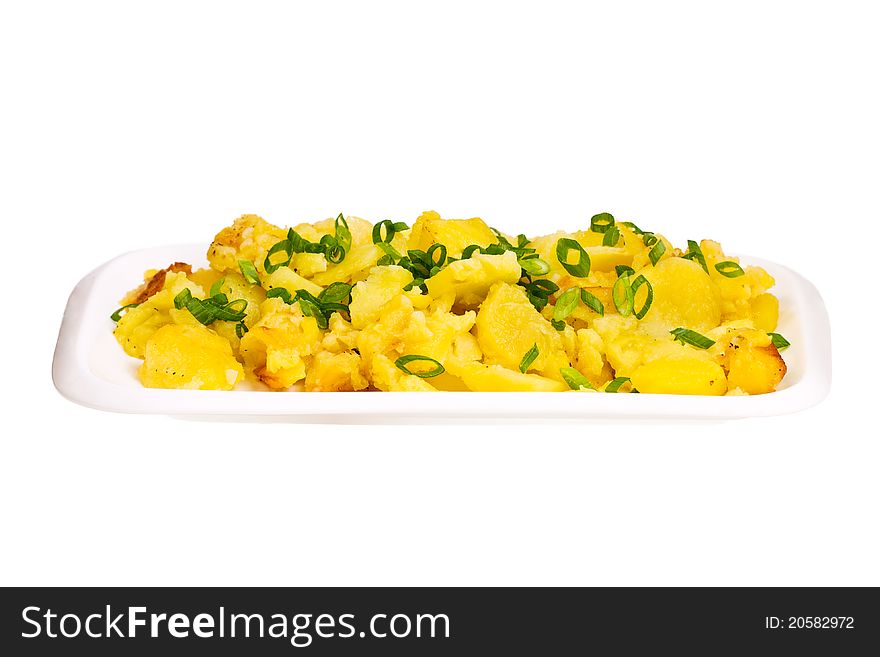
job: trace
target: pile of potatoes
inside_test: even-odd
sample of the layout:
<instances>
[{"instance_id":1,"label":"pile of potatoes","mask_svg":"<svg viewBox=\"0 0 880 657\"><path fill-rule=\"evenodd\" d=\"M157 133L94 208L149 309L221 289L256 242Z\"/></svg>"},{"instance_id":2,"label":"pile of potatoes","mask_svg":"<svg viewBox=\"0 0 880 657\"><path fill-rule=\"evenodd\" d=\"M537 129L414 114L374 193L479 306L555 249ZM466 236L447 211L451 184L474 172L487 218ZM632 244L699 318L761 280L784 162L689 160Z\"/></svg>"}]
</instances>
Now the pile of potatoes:
<instances>
[{"instance_id":1,"label":"pile of potatoes","mask_svg":"<svg viewBox=\"0 0 880 657\"><path fill-rule=\"evenodd\" d=\"M616 392L695 394L699 395L760 394L774 391L787 369L770 335L778 323L778 301L770 292L775 280L760 267L745 266L736 277L725 276L714 265L736 259L725 255L717 242L701 241L702 264L658 235L651 241L634 225L616 222L615 244L608 245L603 232L557 233L525 241L495 232L482 219L443 219L435 212L424 212L409 229L399 225L388 244L399 254L443 244L448 261L429 277L415 281L413 272L396 264L382 244L375 244L372 223L350 216L345 222L351 237L343 259L335 262L322 252L294 252L288 264L267 273L265 262L270 249L288 236L289 232L254 215L244 215L216 236L207 253L210 268L193 271L184 262L146 273L144 283L122 299L127 308L113 332L127 354L143 360L139 377L148 388L229 389L246 380L272 390L340 391L603 391L611 381ZM214 321L206 325L174 301L185 288L197 299L206 299L214 289L230 299L247 301L242 322ZM538 277L558 287L541 305L533 303L518 253L496 245L524 245L550 268ZM347 307L320 319L291 297L301 290L315 298L335 282L351 286ZM635 307L643 307L649 286L653 301L642 318L619 312L612 290L622 271L650 281L635 293ZM589 256L590 270L586 277L573 275L557 258L557 245L563 237L577 242ZM571 288L584 289L603 305L603 313L581 302L561 321L553 321L558 297ZM338 229L339 219L295 226L296 233L315 245ZM707 349L676 341L670 331L679 327L694 331L714 342ZM418 361L403 367L400 358L414 355L429 358L430 377ZM241 261L252 263L258 279L243 276ZM575 370L579 385L563 374ZM523 357L536 347L531 361Z\"/></svg>"}]
</instances>

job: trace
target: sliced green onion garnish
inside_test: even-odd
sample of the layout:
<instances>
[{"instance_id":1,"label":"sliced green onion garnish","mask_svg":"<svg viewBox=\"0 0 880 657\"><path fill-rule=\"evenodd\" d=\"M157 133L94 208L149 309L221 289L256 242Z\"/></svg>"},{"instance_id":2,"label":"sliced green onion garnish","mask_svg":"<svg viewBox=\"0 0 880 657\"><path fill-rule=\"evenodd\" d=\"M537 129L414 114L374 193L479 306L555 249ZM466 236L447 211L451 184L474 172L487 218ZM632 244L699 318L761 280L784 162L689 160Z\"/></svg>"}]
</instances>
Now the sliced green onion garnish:
<instances>
[{"instance_id":1,"label":"sliced green onion garnish","mask_svg":"<svg viewBox=\"0 0 880 657\"><path fill-rule=\"evenodd\" d=\"M318 300L323 303L340 303L346 300L351 295L352 286L342 282L335 282L323 290L318 296Z\"/></svg>"},{"instance_id":2,"label":"sliced green onion garnish","mask_svg":"<svg viewBox=\"0 0 880 657\"><path fill-rule=\"evenodd\" d=\"M630 282L629 275L627 274L616 280L612 289L612 299L620 315L625 316L632 314L634 303L634 294Z\"/></svg>"},{"instance_id":3,"label":"sliced green onion garnish","mask_svg":"<svg viewBox=\"0 0 880 657\"><path fill-rule=\"evenodd\" d=\"M248 304L247 300L243 299L238 299L216 308L213 313L213 317L211 321L242 321L246 315L245 311ZM187 306L191 313L190 303ZM206 304L210 303L210 299L204 303Z\"/></svg>"},{"instance_id":4,"label":"sliced green onion garnish","mask_svg":"<svg viewBox=\"0 0 880 657\"><path fill-rule=\"evenodd\" d=\"M537 257L527 257L518 259L518 262L523 270L530 276L539 276L546 275L550 270L550 265L543 260Z\"/></svg>"},{"instance_id":5,"label":"sliced green onion garnish","mask_svg":"<svg viewBox=\"0 0 880 657\"><path fill-rule=\"evenodd\" d=\"M735 278L744 275L745 272L739 264L733 261L724 261L718 263L714 266L718 273L729 278Z\"/></svg>"},{"instance_id":6,"label":"sliced green onion garnish","mask_svg":"<svg viewBox=\"0 0 880 657\"><path fill-rule=\"evenodd\" d=\"M612 247L616 246L619 241L621 234L619 229L616 225L609 228L604 234L603 238L602 245Z\"/></svg>"},{"instance_id":7,"label":"sliced green onion garnish","mask_svg":"<svg viewBox=\"0 0 880 657\"><path fill-rule=\"evenodd\" d=\"M243 321L235 325L235 331L236 335L240 340L244 335L244 334L248 332L248 328Z\"/></svg>"},{"instance_id":8,"label":"sliced green onion garnish","mask_svg":"<svg viewBox=\"0 0 880 657\"><path fill-rule=\"evenodd\" d=\"M253 262L245 260L239 260L238 263L240 269L247 282L256 285L260 285L261 282L257 271L253 263Z\"/></svg>"},{"instance_id":9,"label":"sliced green onion garnish","mask_svg":"<svg viewBox=\"0 0 880 657\"><path fill-rule=\"evenodd\" d=\"M388 243L392 241L395 234L398 230L398 226L402 226L404 231L406 228L406 224L400 223L395 223L389 220L383 220L373 226L372 233L372 239L374 244L377 244L381 242ZM386 230L383 238L383 228Z\"/></svg>"},{"instance_id":10,"label":"sliced green onion garnish","mask_svg":"<svg viewBox=\"0 0 880 657\"><path fill-rule=\"evenodd\" d=\"M645 233L634 223L629 221L624 222L620 222L625 226L626 226L632 230L636 235L641 235Z\"/></svg>"},{"instance_id":11,"label":"sliced green onion garnish","mask_svg":"<svg viewBox=\"0 0 880 657\"><path fill-rule=\"evenodd\" d=\"M707 349L714 345L715 341L699 333L689 329L683 328L676 328L669 332L674 336L674 340L686 344L702 349Z\"/></svg>"},{"instance_id":12,"label":"sliced green onion garnish","mask_svg":"<svg viewBox=\"0 0 880 657\"><path fill-rule=\"evenodd\" d=\"M221 278L213 283L209 291L209 297L212 298L220 296L222 293L222 287L225 283L225 278Z\"/></svg>"},{"instance_id":13,"label":"sliced green onion garnish","mask_svg":"<svg viewBox=\"0 0 880 657\"><path fill-rule=\"evenodd\" d=\"M560 263L570 275L583 278L589 275L591 265L589 256L580 243L570 238L560 238L557 242L555 250L557 258ZM570 251L575 251L578 255L578 262L569 264L566 260L567 256Z\"/></svg>"},{"instance_id":14,"label":"sliced green onion garnish","mask_svg":"<svg viewBox=\"0 0 880 657\"><path fill-rule=\"evenodd\" d=\"M631 288L633 295L633 313L636 318L640 320L646 315L652 304L654 296L652 284L642 275L640 275L632 281ZM643 285L647 285L647 297L641 309L635 309L635 297L637 290Z\"/></svg>"},{"instance_id":15,"label":"sliced green onion garnish","mask_svg":"<svg viewBox=\"0 0 880 657\"><path fill-rule=\"evenodd\" d=\"M343 261L346 255L346 249L335 240L333 237L333 243L329 242L325 243L325 256L330 263L334 264L338 264Z\"/></svg>"},{"instance_id":16,"label":"sliced green onion garnish","mask_svg":"<svg viewBox=\"0 0 880 657\"><path fill-rule=\"evenodd\" d=\"M591 231L599 233L604 233L610 229L615 223L614 217L608 212L595 215L591 218Z\"/></svg>"},{"instance_id":17,"label":"sliced green onion garnish","mask_svg":"<svg viewBox=\"0 0 880 657\"><path fill-rule=\"evenodd\" d=\"M523 356L519 365L519 369L522 373L526 373L529 368L539 355L539 350L536 344L534 344Z\"/></svg>"},{"instance_id":18,"label":"sliced green onion garnish","mask_svg":"<svg viewBox=\"0 0 880 657\"><path fill-rule=\"evenodd\" d=\"M618 393L622 385L630 381L630 377L617 377L607 384L604 390L607 393Z\"/></svg>"},{"instance_id":19,"label":"sliced green onion garnish","mask_svg":"<svg viewBox=\"0 0 880 657\"><path fill-rule=\"evenodd\" d=\"M266 298L281 298L286 304L291 305L294 303L294 299L290 292L286 288L280 287L276 287L269 289L266 293Z\"/></svg>"},{"instance_id":20,"label":"sliced green onion garnish","mask_svg":"<svg viewBox=\"0 0 880 657\"><path fill-rule=\"evenodd\" d=\"M572 287L559 296L554 307L553 316L554 326L559 330L565 329L563 321L576 309L579 301L580 292L578 288ZM558 326L561 322L562 327Z\"/></svg>"},{"instance_id":21,"label":"sliced green onion garnish","mask_svg":"<svg viewBox=\"0 0 880 657\"><path fill-rule=\"evenodd\" d=\"M703 253L699 244L693 240L688 240L688 252L683 256L684 258L696 261L704 270L708 275L708 267Z\"/></svg>"},{"instance_id":22,"label":"sliced green onion garnish","mask_svg":"<svg viewBox=\"0 0 880 657\"><path fill-rule=\"evenodd\" d=\"M123 312L131 308L136 307L141 304L134 303L123 306L112 313L110 317L114 322L118 322L121 320Z\"/></svg>"},{"instance_id":23,"label":"sliced green onion garnish","mask_svg":"<svg viewBox=\"0 0 880 657\"><path fill-rule=\"evenodd\" d=\"M537 280L526 282L520 282L519 285L525 289L529 300L538 312L542 311L547 304L550 296L559 290L559 286L547 279L537 279Z\"/></svg>"},{"instance_id":24,"label":"sliced green onion garnish","mask_svg":"<svg viewBox=\"0 0 880 657\"><path fill-rule=\"evenodd\" d=\"M186 308L195 319L204 325L208 325L216 319L216 307L214 307L210 304L204 303L192 297L186 305Z\"/></svg>"},{"instance_id":25,"label":"sliced green onion garnish","mask_svg":"<svg viewBox=\"0 0 880 657\"><path fill-rule=\"evenodd\" d=\"M776 347L778 351L782 351L791 345L789 341L779 333L771 332L767 334L770 336L773 345Z\"/></svg>"},{"instance_id":26,"label":"sliced green onion garnish","mask_svg":"<svg viewBox=\"0 0 880 657\"><path fill-rule=\"evenodd\" d=\"M436 243L429 247L426 253L427 259L432 266L441 267L445 264L447 256L447 249L445 245L438 243ZM434 254L438 254L436 258Z\"/></svg>"},{"instance_id":27,"label":"sliced green onion garnish","mask_svg":"<svg viewBox=\"0 0 880 657\"><path fill-rule=\"evenodd\" d=\"M352 236L347 222L342 213L340 213L335 221L335 236L338 244L346 253L351 250L352 242Z\"/></svg>"},{"instance_id":28,"label":"sliced green onion garnish","mask_svg":"<svg viewBox=\"0 0 880 657\"><path fill-rule=\"evenodd\" d=\"M395 364L400 370L409 375L413 375L422 378L430 378L441 374L446 370L439 361L429 357L421 355L406 355L396 359ZM413 362L425 362L432 363L436 366L430 370L422 371L418 370L414 371L410 370L407 365Z\"/></svg>"},{"instance_id":29,"label":"sliced green onion garnish","mask_svg":"<svg viewBox=\"0 0 880 657\"><path fill-rule=\"evenodd\" d=\"M618 277L618 278L626 274L634 274L634 268L624 265L615 265L615 271Z\"/></svg>"},{"instance_id":30,"label":"sliced green onion garnish","mask_svg":"<svg viewBox=\"0 0 880 657\"><path fill-rule=\"evenodd\" d=\"M665 245L663 241L658 239L650 251L648 255L652 265L656 266L657 262L660 260L661 256L665 253L666 249Z\"/></svg>"},{"instance_id":31,"label":"sliced green onion garnish","mask_svg":"<svg viewBox=\"0 0 880 657\"><path fill-rule=\"evenodd\" d=\"M386 264L393 264L393 262L401 259L402 257L400 253L390 244L385 242L377 242L376 245L378 247L385 253L387 257L392 261Z\"/></svg>"},{"instance_id":32,"label":"sliced green onion garnish","mask_svg":"<svg viewBox=\"0 0 880 657\"><path fill-rule=\"evenodd\" d=\"M644 245L647 247L654 245L658 240L657 236L651 232L643 232L642 237Z\"/></svg>"},{"instance_id":33,"label":"sliced green onion garnish","mask_svg":"<svg viewBox=\"0 0 880 657\"><path fill-rule=\"evenodd\" d=\"M267 274L271 274L281 267L289 265L292 259L293 251L291 244L289 240L283 240L272 246L267 253L264 263L264 268ZM286 259L273 262L272 256L282 252L286 255Z\"/></svg>"},{"instance_id":34,"label":"sliced green onion garnish","mask_svg":"<svg viewBox=\"0 0 880 657\"><path fill-rule=\"evenodd\" d=\"M581 389L593 390L594 388L588 379L576 369L571 367L560 368L560 374L568 385L573 390L583 390Z\"/></svg>"},{"instance_id":35,"label":"sliced green onion garnish","mask_svg":"<svg viewBox=\"0 0 880 657\"><path fill-rule=\"evenodd\" d=\"M604 305L600 299L585 289L581 289L580 293L581 299L585 305L601 316L604 316Z\"/></svg>"},{"instance_id":36,"label":"sliced green onion garnish","mask_svg":"<svg viewBox=\"0 0 880 657\"><path fill-rule=\"evenodd\" d=\"M475 252L481 251L481 246L473 244L464 248L461 254L460 260L462 260L471 258Z\"/></svg>"},{"instance_id":37,"label":"sliced green onion garnish","mask_svg":"<svg viewBox=\"0 0 880 657\"><path fill-rule=\"evenodd\" d=\"M187 304L193 297L191 292L187 287L182 290L176 295L173 301L175 308L179 310L184 308Z\"/></svg>"}]
</instances>

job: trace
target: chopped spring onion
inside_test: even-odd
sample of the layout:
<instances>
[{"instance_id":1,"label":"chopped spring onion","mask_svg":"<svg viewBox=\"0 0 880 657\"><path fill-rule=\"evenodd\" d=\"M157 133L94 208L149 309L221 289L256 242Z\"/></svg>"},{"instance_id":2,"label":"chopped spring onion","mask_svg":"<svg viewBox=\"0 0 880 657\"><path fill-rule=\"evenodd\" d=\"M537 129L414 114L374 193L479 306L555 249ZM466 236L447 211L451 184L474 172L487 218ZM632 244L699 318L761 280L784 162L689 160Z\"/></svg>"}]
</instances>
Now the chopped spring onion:
<instances>
[{"instance_id":1,"label":"chopped spring onion","mask_svg":"<svg viewBox=\"0 0 880 657\"><path fill-rule=\"evenodd\" d=\"M642 235L643 242L646 247L654 245L658 240L657 236L651 232L643 232Z\"/></svg>"},{"instance_id":2,"label":"chopped spring onion","mask_svg":"<svg viewBox=\"0 0 880 657\"><path fill-rule=\"evenodd\" d=\"M621 235L619 228L616 225L609 228L604 234L603 238L602 245L612 247L616 246L620 239Z\"/></svg>"},{"instance_id":3,"label":"chopped spring onion","mask_svg":"<svg viewBox=\"0 0 880 657\"><path fill-rule=\"evenodd\" d=\"M733 261L724 261L715 264L715 269L722 275L729 278L735 278L744 275L745 272L739 264Z\"/></svg>"},{"instance_id":4,"label":"chopped spring onion","mask_svg":"<svg viewBox=\"0 0 880 657\"><path fill-rule=\"evenodd\" d=\"M607 384L604 390L607 393L618 393L623 384L630 382L630 377L617 377L611 381Z\"/></svg>"},{"instance_id":5,"label":"chopped spring onion","mask_svg":"<svg viewBox=\"0 0 880 657\"><path fill-rule=\"evenodd\" d=\"M645 233L634 223L629 221L621 222L624 226L626 226L631 230L637 235L641 235Z\"/></svg>"},{"instance_id":6,"label":"chopped spring onion","mask_svg":"<svg viewBox=\"0 0 880 657\"><path fill-rule=\"evenodd\" d=\"M550 265L546 262L535 255L531 257L527 256L518 259L518 262L523 270L530 276L539 276L546 275L550 270Z\"/></svg>"},{"instance_id":7,"label":"chopped spring onion","mask_svg":"<svg viewBox=\"0 0 880 657\"><path fill-rule=\"evenodd\" d=\"M346 255L346 250L343 246L339 244L338 240L335 236L325 235L320 238L320 243L323 247L325 256L328 261L333 264L337 264L343 261Z\"/></svg>"},{"instance_id":8,"label":"chopped spring onion","mask_svg":"<svg viewBox=\"0 0 880 657\"><path fill-rule=\"evenodd\" d=\"M247 282L256 285L260 285L261 282L257 271L252 261L244 260L239 260L238 263L240 270Z\"/></svg>"},{"instance_id":9,"label":"chopped spring onion","mask_svg":"<svg viewBox=\"0 0 880 657\"><path fill-rule=\"evenodd\" d=\"M568 289L558 297L553 313L552 323L557 330L563 330L565 326L564 320L577 308L579 300L580 292L578 288L573 287Z\"/></svg>"},{"instance_id":10,"label":"chopped spring onion","mask_svg":"<svg viewBox=\"0 0 880 657\"><path fill-rule=\"evenodd\" d=\"M693 240L688 240L688 251L684 254L683 258L696 261L704 270L708 275L708 267L703 253L699 244Z\"/></svg>"},{"instance_id":11,"label":"chopped spring onion","mask_svg":"<svg viewBox=\"0 0 880 657\"><path fill-rule=\"evenodd\" d=\"M431 245L426 252L427 260L431 265L431 267L443 267L447 258L447 249L445 245L439 243L435 243ZM439 253L438 258L434 258L434 253Z\"/></svg>"},{"instance_id":12,"label":"chopped spring onion","mask_svg":"<svg viewBox=\"0 0 880 657\"><path fill-rule=\"evenodd\" d=\"M335 236L338 244L346 253L351 250L352 240L352 236L347 222L342 213L340 213L335 221Z\"/></svg>"},{"instance_id":13,"label":"chopped spring onion","mask_svg":"<svg viewBox=\"0 0 880 657\"><path fill-rule=\"evenodd\" d=\"M625 316L632 315L634 303L634 293L630 282L629 273L617 279L612 289L612 299L620 315Z\"/></svg>"},{"instance_id":14,"label":"chopped spring onion","mask_svg":"<svg viewBox=\"0 0 880 657\"><path fill-rule=\"evenodd\" d=\"M243 321L235 325L235 331L236 335L240 340L244 335L244 334L248 332L248 328Z\"/></svg>"},{"instance_id":15,"label":"chopped spring onion","mask_svg":"<svg viewBox=\"0 0 880 657\"><path fill-rule=\"evenodd\" d=\"M217 297L222 294L222 287L225 282L225 278L220 278L212 285L209 292L209 297L213 298Z\"/></svg>"},{"instance_id":16,"label":"chopped spring onion","mask_svg":"<svg viewBox=\"0 0 880 657\"><path fill-rule=\"evenodd\" d=\"M782 351L791 345L789 341L779 333L771 332L767 334L770 336L773 345L776 347L778 351Z\"/></svg>"},{"instance_id":17,"label":"chopped spring onion","mask_svg":"<svg viewBox=\"0 0 880 657\"><path fill-rule=\"evenodd\" d=\"M175 308L180 309L186 308L200 323L206 325L216 321L227 321L240 322L244 320L246 316L245 310L249 303L244 299L238 299L228 303L225 294L212 295L209 299L201 300L194 297L188 288L184 288L174 299Z\"/></svg>"},{"instance_id":18,"label":"chopped spring onion","mask_svg":"<svg viewBox=\"0 0 880 657\"><path fill-rule=\"evenodd\" d=\"M269 289L266 293L266 298L281 298L286 304L291 305L294 303L294 299L290 292L286 288L280 287L276 287Z\"/></svg>"},{"instance_id":19,"label":"chopped spring onion","mask_svg":"<svg viewBox=\"0 0 880 657\"><path fill-rule=\"evenodd\" d=\"M652 284L642 275L640 275L632 281L631 288L633 295L633 315L640 320L646 315L653 302L654 294ZM635 295L637 291L642 285L647 285L647 297L641 309L635 309Z\"/></svg>"},{"instance_id":20,"label":"chopped spring onion","mask_svg":"<svg viewBox=\"0 0 880 657\"><path fill-rule=\"evenodd\" d=\"M615 265L615 271L618 277L620 277L626 274L634 274L634 268L624 265Z\"/></svg>"},{"instance_id":21,"label":"chopped spring onion","mask_svg":"<svg viewBox=\"0 0 880 657\"><path fill-rule=\"evenodd\" d=\"M560 368L560 373L565 381L572 390L594 390L594 388L588 379L576 369L571 367Z\"/></svg>"},{"instance_id":22,"label":"chopped spring onion","mask_svg":"<svg viewBox=\"0 0 880 657\"><path fill-rule=\"evenodd\" d=\"M669 332L674 336L674 340L686 344L702 349L707 349L714 345L715 341L699 333L689 329L683 328L676 328Z\"/></svg>"},{"instance_id":23,"label":"chopped spring onion","mask_svg":"<svg viewBox=\"0 0 880 657\"><path fill-rule=\"evenodd\" d=\"M471 244L463 249L460 259L462 260L471 258L475 252L481 252L481 247L475 244Z\"/></svg>"},{"instance_id":24,"label":"chopped spring onion","mask_svg":"<svg viewBox=\"0 0 880 657\"><path fill-rule=\"evenodd\" d=\"M540 312L547 305L549 297L559 290L559 286L547 279L538 279L533 281L518 283L526 290L529 300L536 309Z\"/></svg>"},{"instance_id":25,"label":"chopped spring onion","mask_svg":"<svg viewBox=\"0 0 880 657\"><path fill-rule=\"evenodd\" d=\"M557 242L555 250L557 258L560 263L571 276L584 278L589 275L591 265L589 256L580 243L570 238L560 238ZM567 256L570 251L575 251L578 255L578 261L575 263L570 263L566 261Z\"/></svg>"},{"instance_id":26,"label":"chopped spring onion","mask_svg":"<svg viewBox=\"0 0 880 657\"><path fill-rule=\"evenodd\" d=\"M422 378L430 378L444 373L445 369L440 362L432 358L426 356L412 354L414 355L406 355L399 358L394 363L400 370L409 375L413 375ZM422 362L433 363L435 367L428 370L411 370L406 366L413 362Z\"/></svg>"},{"instance_id":27,"label":"chopped spring onion","mask_svg":"<svg viewBox=\"0 0 880 657\"><path fill-rule=\"evenodd\" d=\"M609 213L606 212L595 215L591 218L591 232L604 233L610 229L615 223L614 217Z\"/></svg>"},{"instance_id":28,"label":"chopped spring onion","mask_svg":"<svg viewBox=\"0 0 880 657\"><path fill-rule=\"evenodd\" d=\"M657 263L665 252L666 248L664 242L658 239L648 254L651 261L652 265L656 266Z\"/></svg>"},{"instance_id":29,"label":"chopped spring onion","mask_svg":"<svg viewBox=\"0 0 880 657\"><path fill-rule=\"evenodd\" d=\"M110 317L112 321L117 322L121 320L123 312L131 308L139 306L141 304L134 303L123 306L112 313Z\"/></svg>"},{"instance_id":30,"label":"chopped spring onion","mask_svg":"<svg viewBox=\"0 0 880 657\"><path fill-rule=\"evenodd\" d=\"M600 316L604 316L604 305L600 299L585 289L581 289L580 293L581 299L585 305L595 312Z\"/></svg>"},{"instance_id":31,"label":"chopped spring onion","mask_svg":"<svg viewBox=\"0 0 880 657\"><path fill-rule=\"evenodd\" d=\"M393 222L390 220L384 220L375 224L372 230L372 239L374 244L378 244L382 242L391 244L390 243L397 232L401 232L409 228L404 222ZM383 228L385 229L385 237L382 236Z\"/></svg>"},{"instance_id":32,"label":"chopped spring onion","mask_svg":"<svg viewBox=\"0 0 880 657\"><path fill-rule=\"evenodd\" d=\"M390 262L382 262L380 258L379 264L392 264L396 261L400 260L402 256L391 244L384 242L377 242L376 244L385 254L382 259L388 258Z\"/></svg>"},{"instance_id":33,"label":"chopped spring onion","mask_svg":"<svg viewBox=\"0 0 880 657\"><path fill-rule=\"evenodd\" d=\"M342 282L335 282L323 290L318 296L318 300L325 304L332 303L340 303L347 299L351 294L352 286Z\"/></svg>"},{"instance_id":34,"label":"chopped spring onion","mask_svg":"<svg viewBox=\"0 0 880 657\"><path fill-rule=\"evenodd\" d=\"M519 369L522 373L526 373L529 368L539 355L539 350L536 343L524 354L524 355L519 365Z\"/></svg>"}]
</instances>

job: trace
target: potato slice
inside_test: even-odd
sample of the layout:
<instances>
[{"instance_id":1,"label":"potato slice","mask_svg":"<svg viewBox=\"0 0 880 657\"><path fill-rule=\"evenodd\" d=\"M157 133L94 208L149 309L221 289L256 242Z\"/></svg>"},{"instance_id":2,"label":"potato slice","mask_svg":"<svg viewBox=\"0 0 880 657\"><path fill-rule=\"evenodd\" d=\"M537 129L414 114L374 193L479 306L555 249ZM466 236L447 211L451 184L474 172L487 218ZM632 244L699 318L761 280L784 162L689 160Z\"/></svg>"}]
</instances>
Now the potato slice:
<instances>
[{"instance_id":1,"label":"potato slice","mask_svg":"<svg viewBox=\"0 0 880 657\"><path fill-rule=\"evenodd\" d=\"M783 378L787 370L787 366L776 348L772 343L765 346L753 346L741 341L733 343L733 348L728 350L729 368L727 379L730 388L737 388L749 394L764 394L774 391Z\"/></svg>"},{"instance_id":2,"label":"potato slice","mask_svg":"<svg viewBox=\"0 0 880 657\"><path fill-rule=\"evenodd\" d=\"M722 395L726 393L728 385L723 369L713 361L703 359L671 356L657 359L638 367L631 375L632 386L642 393L660 393L694 395Z\"/></svg>"},{"instance_id":3,"label":"potato slice","mask_svg":"<svg viewBox=\"0 0 880 657\"><path fill-rule=\"evenodd\" d=\"M426 250L435 243L444 244L447 248L447 255L454 257L459 257L463 249L468 246L474 244L485 247L496 242L497 237L483 220L478 218L464 219L442 219L438 213L432 211L428 211L421 214L413 226L410 235L408 248Z\"/></svg>"},{"instance_id":4,"label":"potato slice","mask_svg":"<svg viewBox=\"0 0 880 657\"><path fill-rule=\"evenodd\" d=\"M524 355L536 344L540 353L529 369L555 379L561 379L559 369L570 365L560 334L532 305L522 287L505 283L496 283L490 290L485 301L481 306L476 319L477 338L488 363L501 365L509 369L517 370Z\"/></svg>"},{"instance_id":5,"label":"potato slice","mask_svg":"<svg viewBox=\"0 0 880 657\"><path fill-rule=\"evenodd\" d=\"M644 275L653 286L654 296L653 304L643 320L646 323L659 323L672 328L683 327L698 331L704 331L718 326L721 319L720 295L716 285L698 263L682 258L669 258L661 261L655 266L648 266L641 269L637 275ZM642 298L637 298L637 306L642 302Z\"/></svg>"},{"instance_id":6,"label":"potato slice","mask_svg":"<svg viewBox=\"0 0 880 657\"><path fill-rule=\"evenodd\" d=\"M169 324L159 329L147 342L144 362L139 372L143 386L156 388L195 389L210 389L229 390L244 377L243 367L233 356L230 344L224 339L200 324L185 325Z\"/></svg>"},{"instance_id":7,"label":"potato slice","mask_svg":"<svg viewBox=\"0 0 880 657\"><path fill-rule=\"evenodd\" d=\"M485 299L491 286L498 282L514 284L520 279L522 272L515 253L508 251L499 255L490 255L475 253L471 258L454 262L426 281L429 293L436 299L446 294L453 294L458 305L465 308L475 308Z\"/></svg>"},{"instance_id":8,"label":"potato slice","mask_svg":"<svg viewBox=\"0 0 880 657\"><path fill-rule=\"evenodd\" d=\"M567 390L568 386L561 381L534 374L526 374L498 365L485 365L479 362L457 363L453 361L448 364L449 371L462 380L469 390L480 392L557 392Z\"/></svg>"}]
</instances>

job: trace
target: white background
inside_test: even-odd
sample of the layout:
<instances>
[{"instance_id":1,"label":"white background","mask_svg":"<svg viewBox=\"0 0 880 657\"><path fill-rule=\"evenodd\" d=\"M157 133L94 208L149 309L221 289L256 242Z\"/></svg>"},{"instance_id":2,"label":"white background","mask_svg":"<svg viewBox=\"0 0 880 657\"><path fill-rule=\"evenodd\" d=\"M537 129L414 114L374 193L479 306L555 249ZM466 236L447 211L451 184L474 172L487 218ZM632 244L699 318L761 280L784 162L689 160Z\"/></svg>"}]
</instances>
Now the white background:
<instances>
[{"instance_id":1,"label":"white background","mask_svg":"<svg viewBox=\"0 0 880 657\"><path fill-rule=\"evenodd\" d=\"M515 3L447 2L425 3L5 3L0 11L0 198L4 272L0 580L4 584L185 585L506 584L880 584L876 410L877 334L878 180L877 20L866 3ZM107 414L75 406L56 393L49 376L54 342L67 295L84 273L121 252L157 244L204 241L242 212L255 212L281 225L344 213L411 222L425 208L453 217L480 215L496 226L535 233L582 226L592 213L607 210L674 239L715 237L729 249L785 263L813 280L824 296L833 322L835 387L824 404L796 416L722 423L360 427L205 423Z\"/></svg>"}]
</instances>

